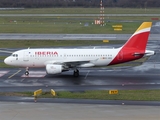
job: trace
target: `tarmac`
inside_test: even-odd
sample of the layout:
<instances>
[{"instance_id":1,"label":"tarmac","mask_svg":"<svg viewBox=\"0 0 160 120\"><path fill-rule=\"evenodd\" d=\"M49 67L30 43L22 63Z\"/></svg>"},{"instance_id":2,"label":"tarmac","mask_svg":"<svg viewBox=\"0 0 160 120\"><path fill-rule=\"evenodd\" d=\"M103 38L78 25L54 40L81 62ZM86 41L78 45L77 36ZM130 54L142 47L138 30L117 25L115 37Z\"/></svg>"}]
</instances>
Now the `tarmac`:
<instances>
[{"instance_id":1,"label":"tarmac","mask_svg":"<svg viewBox=\"0 0 160 120\"><path fill-rule=\"evenodd\" d=\"M84 104L70 104L64 103L66 104L44 103L26 103L20 102L16 103L12 102L0 102L0 119L3 120L53 120L159 120L160 116L160 112L159 107L153 106L139 106L113 105L102 105L94 104L96 105Z\"/></svg>"}]
</instances>

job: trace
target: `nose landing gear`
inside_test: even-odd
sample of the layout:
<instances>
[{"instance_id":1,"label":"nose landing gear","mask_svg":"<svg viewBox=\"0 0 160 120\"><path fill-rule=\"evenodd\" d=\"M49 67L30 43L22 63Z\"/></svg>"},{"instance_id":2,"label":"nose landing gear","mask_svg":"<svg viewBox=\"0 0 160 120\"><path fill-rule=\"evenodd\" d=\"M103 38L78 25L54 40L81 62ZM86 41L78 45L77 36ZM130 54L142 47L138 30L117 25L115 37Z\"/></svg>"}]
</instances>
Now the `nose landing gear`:
<instances>
[{"instance_id":1,"label":"nose landing gear","mask_svg":"<svg viewBox=\"0 0 160 120\"><path fill-rule=\"evenodd\" d=\"M29 74L29 69L30 68L26 67L25 75L28 76Z\"/></svg>"}]
</instances>

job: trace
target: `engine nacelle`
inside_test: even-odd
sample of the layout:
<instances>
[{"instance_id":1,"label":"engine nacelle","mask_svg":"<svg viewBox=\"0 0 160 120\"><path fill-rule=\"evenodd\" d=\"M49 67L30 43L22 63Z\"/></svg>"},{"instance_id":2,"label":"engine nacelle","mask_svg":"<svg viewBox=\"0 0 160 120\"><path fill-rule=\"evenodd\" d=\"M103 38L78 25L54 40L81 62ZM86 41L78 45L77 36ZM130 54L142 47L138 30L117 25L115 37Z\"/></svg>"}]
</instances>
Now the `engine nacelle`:
<instances>
[{"instance_id":1,"label":"engine nacelle","mask_svg":"<svg viewBox=\"0 0 160 120\"><path fill-rule=\"evenodd\" d=\"M46 70L47 74L58 74L62 72L62 65L58 65L48 64L46 66Z\"/></svg>"}]
</instances>

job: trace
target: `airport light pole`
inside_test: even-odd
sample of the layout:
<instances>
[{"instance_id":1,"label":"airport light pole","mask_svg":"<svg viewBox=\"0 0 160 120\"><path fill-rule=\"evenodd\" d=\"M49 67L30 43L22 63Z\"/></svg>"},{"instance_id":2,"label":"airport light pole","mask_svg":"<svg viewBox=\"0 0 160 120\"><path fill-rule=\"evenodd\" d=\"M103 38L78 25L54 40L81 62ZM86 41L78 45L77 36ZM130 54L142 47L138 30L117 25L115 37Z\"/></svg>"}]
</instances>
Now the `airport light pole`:
<instances>
[{"instance_id":1,"label":"airport light pole","mask_svg":"<svg viewBox=\"0 0 160 120\"><path fill-rule=\"evenodd\" d=\"M103 1L101 0L100 3L100 25L103 26L104 26L104 10Z\"/></svg>"}]
</instances>

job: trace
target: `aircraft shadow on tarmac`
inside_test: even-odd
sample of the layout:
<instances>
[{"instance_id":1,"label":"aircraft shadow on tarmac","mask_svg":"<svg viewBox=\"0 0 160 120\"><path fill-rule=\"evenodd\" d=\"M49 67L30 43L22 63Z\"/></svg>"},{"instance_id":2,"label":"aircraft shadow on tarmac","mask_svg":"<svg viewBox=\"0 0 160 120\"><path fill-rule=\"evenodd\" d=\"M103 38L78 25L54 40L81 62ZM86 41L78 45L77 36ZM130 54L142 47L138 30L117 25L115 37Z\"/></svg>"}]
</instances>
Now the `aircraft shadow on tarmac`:
<instances>
[{"instance_id":1,"label":"aircraft shadow on tarmac","mask_svg":"<svg viewBox=\"0 0 160 120\"><path fill-rule=\"evenodd\" d=\"M64 79L68 82L71 82L76 85L81 85L81 84L84 79L81 78L84 76L80 75L79 77L73 77L73 75L67 74L60 74L56 75L47 75L44 77L51 79Z\"/></svg>"},{"instance_id":2,"label":"aircraft shadow on tarmac","mask_svg":"<svg viewBox=\"0 0 160 120\"><path fill-rule=\"evenodd\" d=\"M153 77L152 75L146 76L144 75L145 73L135 75L133 72L133 74L129 73L124 73L126 72L122 71L119 73L115 72L111 73L112 72L106 73L107 72L102 72L95 74L94 72L88 75L87 77L83 74L78 77L73 77L72 75L68 74L52 75L46 75L46 78L49 78L51 80L55 80L67 82L68 84L71 83L75 85L90 84L96 84L100 85L109 84L113 84L128 83L126 84L131 83L140 83L144 81L148 81L148 82L153 80L152 77Z\"/></svg>"}]
</instances>

